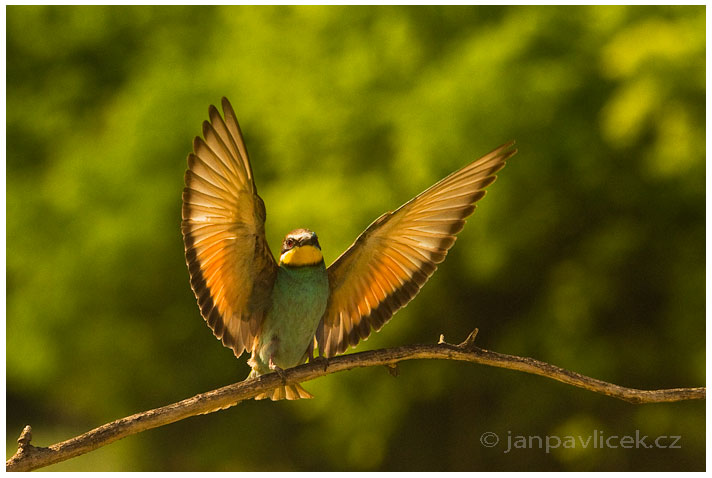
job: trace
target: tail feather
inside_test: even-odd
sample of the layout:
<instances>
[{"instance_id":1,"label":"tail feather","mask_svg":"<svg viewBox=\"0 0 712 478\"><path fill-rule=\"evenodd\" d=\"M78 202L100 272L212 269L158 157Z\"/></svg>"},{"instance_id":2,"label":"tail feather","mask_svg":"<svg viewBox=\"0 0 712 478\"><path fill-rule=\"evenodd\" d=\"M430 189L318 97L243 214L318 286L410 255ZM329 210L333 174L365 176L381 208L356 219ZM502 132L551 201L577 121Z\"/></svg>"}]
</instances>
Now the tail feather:
<instances>
[{"instance_id":1,"label":"tail feather","mask_svg":"<svg viewBox=\"0 0 712 478\"><path fill-rule=\"evenodd\" d=\"M288 400L307 399L314 398L313 395L306 390L298 383L291 384L287 384L265 392L255 396L255 400L260 400L269 399L273 401L283 400L284 399ZM254 378L260 375L258 372L253 369L247 378Z\"/></svg>"},{"instance_id":2,"label":"tail feather","mask_svg":"<svg viewBox=\"0 0 712 478\"><path fill-rule=\"evenodd\" d=\"M255 396L255 400L271 399L273 401L283 400L284 399L289 400L306 399L313 398L313 395L307 391L299 384L286 384L288 385L281 386L274 389Z\"/></svg>"}]
</instances>

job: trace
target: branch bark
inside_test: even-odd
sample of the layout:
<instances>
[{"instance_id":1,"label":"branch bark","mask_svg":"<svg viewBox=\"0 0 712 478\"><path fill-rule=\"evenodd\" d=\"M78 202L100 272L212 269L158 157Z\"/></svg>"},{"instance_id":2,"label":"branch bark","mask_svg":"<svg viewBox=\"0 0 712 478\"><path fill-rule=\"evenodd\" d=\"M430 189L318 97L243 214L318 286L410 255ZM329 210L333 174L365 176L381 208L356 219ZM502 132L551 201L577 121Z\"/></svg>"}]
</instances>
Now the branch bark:
<instances>
[{"instance_id":1,"label":"branch bark","mask_svg":"<svg viewBox=\"0 0 712 478\"><path fill-rule=\"evenodd\" d=\"M529 373L546 377L580 388L637 404L667 402L706 398L706 387L653 390L641 390L624 387L585 376L535 359L498 353L474 346L477 329L462 343L458 345L445 343L442 335L438 344L405 346L388 349L374 350L340 356L324 361L316 361L283 371L287 382L304 382L329 374L360 367L387 366L391 374L397 374L397 362L416 359L438 359L464 361ZM277 374L273 373L240 382L189 398L176 403L126 417L104 425L74 438L46 447L31 446L31 427L27 425L18 439L18 450L6 463L6 471L30 471L63 461L91 451L125 437L146 430L169 424L196 415L209 413L231 407L242 401L282 384L282 380Z\"/></svg>"}]
</instances>

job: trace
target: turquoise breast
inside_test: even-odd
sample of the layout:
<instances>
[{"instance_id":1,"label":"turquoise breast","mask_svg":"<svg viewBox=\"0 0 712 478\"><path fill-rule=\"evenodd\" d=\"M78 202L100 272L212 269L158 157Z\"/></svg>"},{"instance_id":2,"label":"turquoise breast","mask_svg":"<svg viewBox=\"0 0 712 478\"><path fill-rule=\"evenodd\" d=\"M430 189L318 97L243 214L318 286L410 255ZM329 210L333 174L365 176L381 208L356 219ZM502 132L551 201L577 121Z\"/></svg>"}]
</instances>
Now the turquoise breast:
<instances>
[{"instance_id":1,"label":"turquoise breast","mask_svg":"<svg viewBox=\"0 0 712 478\"><path fill-rule=\"evenodd\" d=\"M261 374L270 373L269 364L270 356L274 364L283 369L293 367L304 362L307 349L312 341L317 327L326 307L329 292L328 277L323 260L320 264L313 266L292 267L280 266L272 294L272 304L265 317L257 348L255 369Z\"/></svg>"}]
</instances>

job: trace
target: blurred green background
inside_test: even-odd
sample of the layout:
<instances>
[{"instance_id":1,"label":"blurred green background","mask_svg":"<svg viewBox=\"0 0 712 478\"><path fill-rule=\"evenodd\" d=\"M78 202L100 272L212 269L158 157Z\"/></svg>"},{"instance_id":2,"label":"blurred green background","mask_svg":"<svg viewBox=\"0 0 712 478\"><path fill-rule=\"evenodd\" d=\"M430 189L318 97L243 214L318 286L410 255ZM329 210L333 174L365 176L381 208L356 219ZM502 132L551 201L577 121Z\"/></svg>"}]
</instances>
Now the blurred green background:
<instances>
[{"instance_id":1,"label":"blurred green background","mask_svg":"<svg viewBox=\"0 0 712 478\"><path fill-rule=\"evenodd\" d=\"M48 446L110 421L244 379L249 367L216 341L201 318L189 284L179 226L185 159L210 105L227 96L236 108L268 214L267 231L273 250L288 230L305 226L317 231L330 264L373 219L507 140L516 139L520 152L501 173L441 267L414 302L356 350L436 342L440 334L457 344L476 326L480 347L535 358L617 384L646 389L705 386L705 7L171 7L7 7L7 13L7 210L6 437L8 458L25 423L34 426L34 445ZM333 375L305 384L317 398L295 402L247 402L226 411L198 417L133 436L47 470L703 470L705 466L705 402L636 406L530 375L464 363L423 361L403 363L397 380L378 367ZM598 448L506 450L507 436L636 435L681 437L678 448ZM482 447L479 436L490 430L502 439L495 448Z\"/></svg>"}]
</instances>

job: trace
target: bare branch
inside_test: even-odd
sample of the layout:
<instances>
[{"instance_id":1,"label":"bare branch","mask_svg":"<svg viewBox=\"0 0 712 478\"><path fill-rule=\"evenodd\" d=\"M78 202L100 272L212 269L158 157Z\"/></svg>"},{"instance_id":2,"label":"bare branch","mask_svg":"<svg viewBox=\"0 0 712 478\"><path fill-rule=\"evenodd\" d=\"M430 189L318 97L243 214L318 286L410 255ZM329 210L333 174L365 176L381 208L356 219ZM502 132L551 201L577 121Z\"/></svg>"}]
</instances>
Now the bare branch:
<instances>
[{"instance_id":1,"label":"bare branch","mask_svg":"<svg viewBox=\"0 0 712 478\"><path fill-rule=\"evenodd\" d=\"M397 374L397 365L400 361L418 359L439 359L463 361L525 372L550 378L577 387L637 404L681 401L695 399L706 399L706 387L653 390L641 390L623 387L592 378L531 358L503 354L482 349L473 345L478 331L475 329L462 344L456 345L446 343L442 335L438 344L428 345L412 345L388 349L374 350L340 356L324 361L320 360L283 371L287 382L304 382L329 374L361 367L387 366L391 373ZM6 462L6 471L28 471L51 465L88 452L130 435L172 423L195 415L204 414L227 408L282 384L282 379L276 374L272 373L195 396L176 403L123 418L104 425L72 439L44 448L31 445L31 427L26 426L18 440L18 452Z\"/></svg>"}]
</instances>

